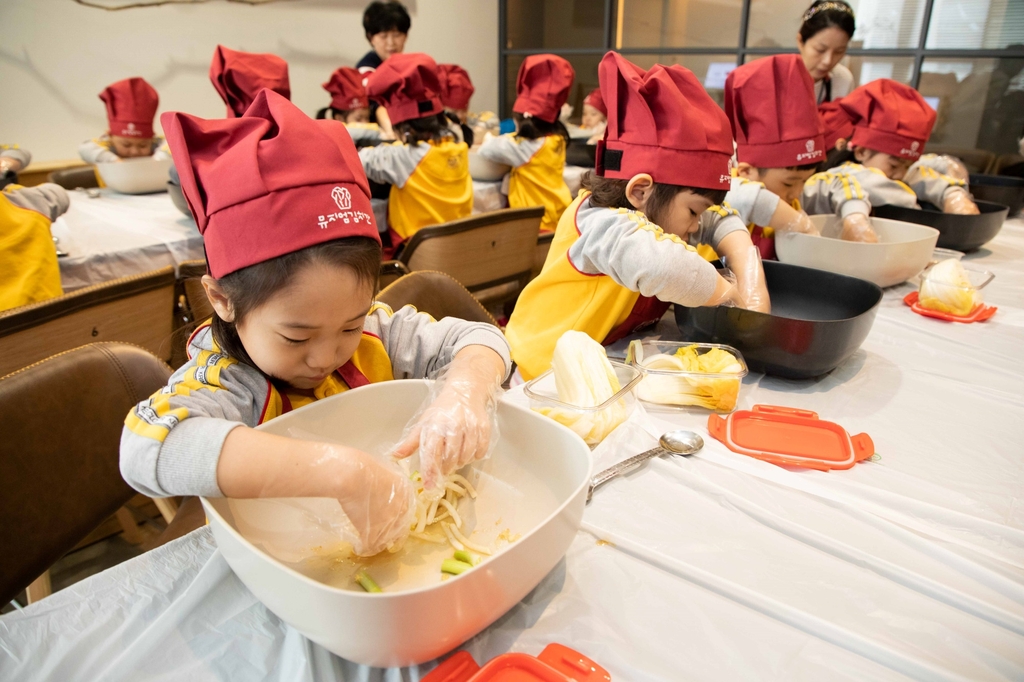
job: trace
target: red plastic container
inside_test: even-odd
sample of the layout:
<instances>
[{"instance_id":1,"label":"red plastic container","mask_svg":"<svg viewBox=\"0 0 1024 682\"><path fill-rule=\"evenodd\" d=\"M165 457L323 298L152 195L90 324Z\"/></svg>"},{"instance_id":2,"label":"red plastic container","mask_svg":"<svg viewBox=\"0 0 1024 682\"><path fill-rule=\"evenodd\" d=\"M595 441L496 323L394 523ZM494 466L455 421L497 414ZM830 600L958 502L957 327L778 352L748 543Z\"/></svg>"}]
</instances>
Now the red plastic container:
<instances>
[{"instance_id":1,"label":"red plastic container","mask_svg":"<svg viewBox=\"0 0 1024 682\"><path fill-rule=\"evenodd\" d=\"M563 645L552 643L537 657L517 653L505 654L495 658L481 668L468 652L461 651L448 658L424 678L421 682L610 682L611 678L608 672L586 657Z\"/></svg>"},{"instance_id":2,"label":"red plastic container","mask_svg":"<svg viewBox=\"0 0 1024 682\"><path fill-rule=\"evenodd\" d=\"M737 411L725 418L715 414L709 416L708 425L709 433L732 451L783 466L795 466L826 471L833 469L848 469L861 460L871 457L875 453L873 441L866 433L851 437L843 427L832 422L821 420L815 412L780 406L755 405L751 411Z\"/></svg>"}]
</instances>

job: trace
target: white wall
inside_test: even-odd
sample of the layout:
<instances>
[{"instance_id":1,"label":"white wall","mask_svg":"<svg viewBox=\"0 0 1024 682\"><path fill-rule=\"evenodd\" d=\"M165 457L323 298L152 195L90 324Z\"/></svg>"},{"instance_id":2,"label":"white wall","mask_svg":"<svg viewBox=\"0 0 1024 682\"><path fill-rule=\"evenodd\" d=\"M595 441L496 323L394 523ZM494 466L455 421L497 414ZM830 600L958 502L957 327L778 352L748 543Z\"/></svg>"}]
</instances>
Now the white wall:
<instances>
[{"instance_id":1,"label":"white wall","mask_svg":"<svg viewBox=\"0 0 1024 682\"><path fill-rule=\"evenodd\" d=\"M217 0L200 4L174 4L112 12L86 7L71 0L0 0L0 142L17 143L31 151L35 161L76 158L78 143L106 131L105 109L97 94L108 84L125 77L142 76L160 93L160 111L180 110L204 117L224 117L224 106L208 80L209 64L216 44L252 52L272 52L288 60L293 101L310 115L329 103L329 96L320 86L339 65L353 65L369 49L361 25L362 11L369 0L286 0L255 6ZM458 63L468 70L477 89L472 102L473 110L497 110L498 36L498 0L408 0L412 26L406 48L407 52L427 52L439 62Z\"/></svg>"}]
</instances>

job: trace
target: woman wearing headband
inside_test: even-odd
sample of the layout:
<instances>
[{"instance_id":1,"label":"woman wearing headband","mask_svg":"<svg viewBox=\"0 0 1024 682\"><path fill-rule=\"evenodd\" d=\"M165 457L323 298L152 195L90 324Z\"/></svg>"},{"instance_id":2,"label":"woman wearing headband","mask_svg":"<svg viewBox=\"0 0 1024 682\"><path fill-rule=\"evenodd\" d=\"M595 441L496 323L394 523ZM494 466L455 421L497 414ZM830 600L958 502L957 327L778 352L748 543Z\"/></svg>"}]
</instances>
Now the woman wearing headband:
<instances>
[{"instance_id":1,"label":"woman wearing headband","mask_svg":"<svg viewBox=\"0 0 1024 682\"><path fill-rule=\"evenodd\" d=\"M797 37L798 46L805 65L812 77L818 104L835 100L847 95L855 86L853 75L848 68L839 63L845 56L848 44L855 31L855 19L853 9L843 0L816 0L805 13Z\"/></svg>"}]
</instances>

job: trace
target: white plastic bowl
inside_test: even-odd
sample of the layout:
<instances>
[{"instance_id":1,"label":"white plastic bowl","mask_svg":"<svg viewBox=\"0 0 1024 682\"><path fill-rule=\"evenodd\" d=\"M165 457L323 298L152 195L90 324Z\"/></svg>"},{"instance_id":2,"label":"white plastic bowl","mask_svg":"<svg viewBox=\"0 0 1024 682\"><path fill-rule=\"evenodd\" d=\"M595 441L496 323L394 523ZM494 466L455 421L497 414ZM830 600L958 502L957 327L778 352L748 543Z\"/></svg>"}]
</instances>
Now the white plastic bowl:
<instances>
[{"instance_id":1,"label":"white plastic bowl","mask_svg":"<svg viewBox=\"0 0 1024 682\"><path fill-rule=\"evenodd\" d=\"M427 662L455 648L487 627L521 600L557 565L570 545L580 525L591 472L590 452L584 441L564 427L525 408L502 402L498 407L500 439L491 457L474 466L516 493L519 501L501 523L522 536L473 570L428 587L394 591L372 594L332 587L300 573L256 547L240 533L236 511L244 515L264 505L264 514L282 503L277 500L202 499L217 545L234 572L263 604L305 636L343 658L374 667L405 666ZM370 451L381 451L382 445L399 441L403 427L428 395L428 381L392 381L365 386L303 407L258 427L272 433L307 432ZM483 489L474 505L488 504ZM296 527L296 533L310 530Z\"/></svg>"},{"instance_id":2,"label":"white plastic bowl","mask_svg":"<svg viewBox=\"0 0 1024 682\"><path fill-rule=\"evenodd\" d=\"M470 175L473 180L489 182L497 181L501 181L506 174L510 172L511 167L506 165L496 163L483 157L475 150L469 150L469 169Z\"/></svg>"},{"instance_id":3,"label":"white plastic bowl","mask_svg":"<svg viewBox=\"0 0 1024 682\"><path fill-rule=\"evenodd\" d=\"M929 263L939 235L938 230L922 225L879 218L870 218L880 242L875 244L844 241L838 238L842 226L840 218L834 215L809 216L823 236L819 238L797 233L775 232L775 249L780 262L809 267L868 280L881 287L889 287L903 282L917 275Z\"/></svg>"},{"instance_id":4,"label":"white plastic bowl","mask_svg":"<svg viewBox=\"0 0 1024 682\"><path fill-rule=\"evenodd\" d=\"M105 185L118 192L126 194L146 194L166 191L166 185L169 179L169 171L173 163L171 159L154 159L150 157L140 157L124 159L118 162L100 163L96 164L97 169Z\"/></svg>"}]
</instances>

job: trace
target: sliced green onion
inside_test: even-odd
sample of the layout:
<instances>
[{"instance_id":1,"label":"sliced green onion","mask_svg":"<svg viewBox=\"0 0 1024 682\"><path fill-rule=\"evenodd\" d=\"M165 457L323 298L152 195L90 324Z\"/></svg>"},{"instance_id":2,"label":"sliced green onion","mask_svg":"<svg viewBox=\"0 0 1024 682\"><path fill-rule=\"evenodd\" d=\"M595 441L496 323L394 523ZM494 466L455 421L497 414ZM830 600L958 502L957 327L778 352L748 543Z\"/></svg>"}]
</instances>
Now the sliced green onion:
<instances>
[{"instance_id":1,"label":"sliced green onion","mask_svg":"<svg viewBox=\"0 0 1024 682\"><path fill-rule=\"evenodd\" d=\"M478 563L477 559L470 553L464 550L458 550L454 552L454 559L468 564L474 566Z\"/></svg>"},{"instance_id":2,"label":"sliced green onion","mask_svg":"<svg viewBox=\"0 0 1024 682\"><path fill-rule=\"evenodd\" d=\"M455 559L445 559L442 563L441 568L441 572L458 575L473 568L471 564Z\"/></svg>"},{"instance_id":3,"label":"sliced green onion","mask_svg":"<svg viewBox=\"0 0 1024 682\"><path fill-rule=\"evenodd\" d=\"M356 582L368 593L381 593L382 591L378 584L363 570L361 570L356 573L355 578Z\"/></svg>"}]
</instances>

